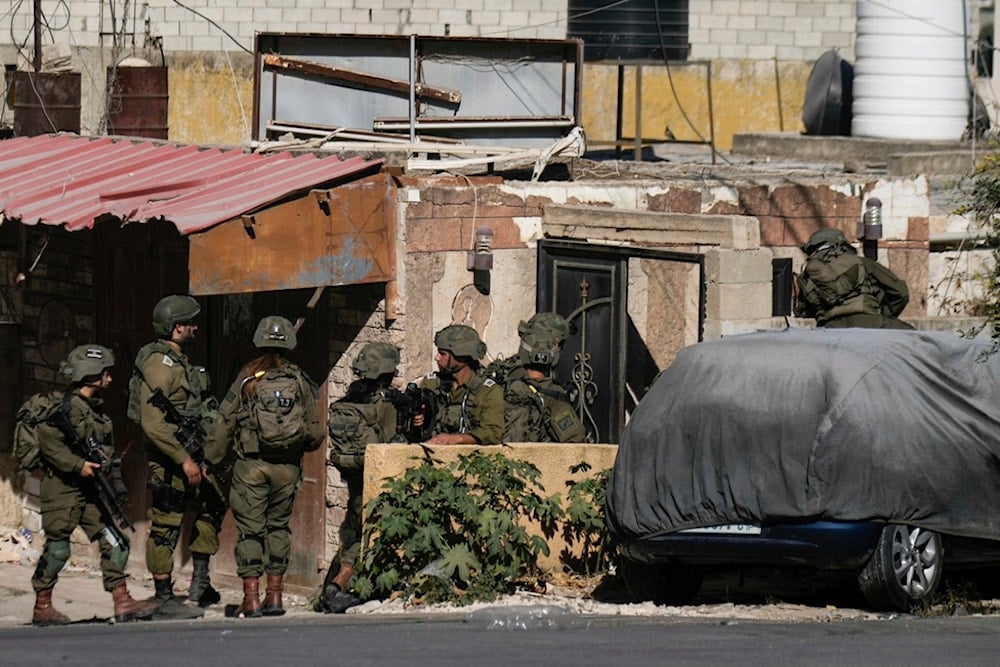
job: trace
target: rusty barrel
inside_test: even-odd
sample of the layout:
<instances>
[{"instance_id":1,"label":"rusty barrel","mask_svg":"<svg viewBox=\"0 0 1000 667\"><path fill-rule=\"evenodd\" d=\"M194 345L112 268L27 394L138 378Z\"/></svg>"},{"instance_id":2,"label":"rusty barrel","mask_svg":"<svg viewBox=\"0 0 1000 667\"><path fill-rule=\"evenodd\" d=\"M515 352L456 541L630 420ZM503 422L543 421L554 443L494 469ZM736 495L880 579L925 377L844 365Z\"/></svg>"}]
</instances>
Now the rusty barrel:
<instances>
[{"instance_id":1,"label":"rusty barrel","mask_svg":"<svg viewBox=\"0 0 1000 667\"><path fill-rule=\"evenodd\" d=\"M148 66L120 66L116 68L108 68L109 96L108 133L115 135L163 139L168 139L168 71L166 67Z\"/></svg>"},{"instance_id":2,"label":"rusty barrel","mask_svg":"<svg viewBox=\"0 0 1000 667\"><path fill-rule=\"evenodd\" d=\"M81 74L77 72L44 72L16 71L14 79L14 132L16 136L33 136L62 131L79 133L81 114Z\"/></svg>"}]
</instances>

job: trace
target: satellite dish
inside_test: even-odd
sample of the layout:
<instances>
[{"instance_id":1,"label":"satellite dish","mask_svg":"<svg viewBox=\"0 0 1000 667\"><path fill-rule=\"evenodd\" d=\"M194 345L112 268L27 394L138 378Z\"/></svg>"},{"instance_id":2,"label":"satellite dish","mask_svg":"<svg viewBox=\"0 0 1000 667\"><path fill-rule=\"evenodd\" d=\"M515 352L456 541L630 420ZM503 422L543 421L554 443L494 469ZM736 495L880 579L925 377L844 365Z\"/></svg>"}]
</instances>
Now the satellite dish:
<instances>
[{"instance_id":1,"label":"satellite dish","mask_svg":"<svg viewBox=\"0 0 1000 667\"><path fill-rule=\"evenodd\" d=\"M853 74L853 66L842 58L834 49L825 53L817 60L807 81L806 92L803 108L803 121L807 135L838 135L849 136L851 132L851 118Z\"/></svg>"}]
</instances>

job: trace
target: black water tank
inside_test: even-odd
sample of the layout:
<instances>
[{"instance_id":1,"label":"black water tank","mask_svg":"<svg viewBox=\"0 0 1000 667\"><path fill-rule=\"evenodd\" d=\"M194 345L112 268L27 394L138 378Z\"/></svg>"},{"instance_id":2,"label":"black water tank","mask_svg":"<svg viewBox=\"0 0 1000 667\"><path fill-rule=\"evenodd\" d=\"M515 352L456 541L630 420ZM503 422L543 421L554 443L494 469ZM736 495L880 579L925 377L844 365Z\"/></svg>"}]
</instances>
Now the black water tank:
<instances>
[{"instance_id":1,"label":"black water tank","mask_svg":"<svg viewBox=\"0 0 1000 667\"><path fill-rule=\"evenodd\" d=\"M601 0L568 0L568 37L582 39L585 45L584 54L586 61L615 60L683 61L688 57L689 0L628 0L618 3Z\"/></svg>"}]
</instances>

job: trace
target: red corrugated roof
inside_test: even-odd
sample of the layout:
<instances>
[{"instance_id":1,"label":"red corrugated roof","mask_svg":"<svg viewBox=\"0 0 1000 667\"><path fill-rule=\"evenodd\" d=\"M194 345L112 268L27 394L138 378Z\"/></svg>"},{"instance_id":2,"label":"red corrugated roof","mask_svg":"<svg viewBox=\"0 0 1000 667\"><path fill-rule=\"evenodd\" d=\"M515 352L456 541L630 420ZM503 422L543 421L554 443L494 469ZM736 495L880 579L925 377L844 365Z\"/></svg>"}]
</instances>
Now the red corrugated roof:
<instances>
[{"instance_id":1,"label":"red corrugated roof","mask_svg":"<svg viewBox=\"0 0 1000 667\"><path fill-rule=\"evenodd\" d=\"M92 228L97 219L110 215L124 222L171 221L183 235L197 232L312 188L377 170L383 160L341 159L307 154L276 153L265 155L223 149L112 137L90 138L67 134L61 134L0 140L0 215L27 224L65 225L68 230Z\"/></svg>"}]
</instances>

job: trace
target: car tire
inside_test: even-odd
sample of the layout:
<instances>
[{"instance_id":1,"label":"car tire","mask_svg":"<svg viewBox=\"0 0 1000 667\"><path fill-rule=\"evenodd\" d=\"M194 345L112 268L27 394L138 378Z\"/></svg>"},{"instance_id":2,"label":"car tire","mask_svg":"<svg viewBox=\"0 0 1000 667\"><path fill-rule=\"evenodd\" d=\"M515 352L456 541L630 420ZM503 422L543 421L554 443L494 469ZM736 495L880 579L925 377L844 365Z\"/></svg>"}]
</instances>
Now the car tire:
<instances>
[{"instance_id":1,"label":"car tire","mask_svg":"<svg viewBox=\"0 0 1000 667\"><path fill-rule=\"evenodd\" d=\"M876 610L907 612L933 596L941 581L944 552L940 534L918 527L892 524L884 527L873 555L860 573L858 579L863 596L869 605Z\"/></svg>"},{"instance_id":2,"label":"car tire","mask_svg":"<svg viewBox=\"0 0 1000 667\"><path fill-rule=\"evenodd\" d=\"M640 563L623 558L617 565L617 570L630 594L639 601L651 601L658 605L684 605L693 601L700 589L704 578L703 572L694 568L655 564Z\"/></svg>"}]
</instances>

